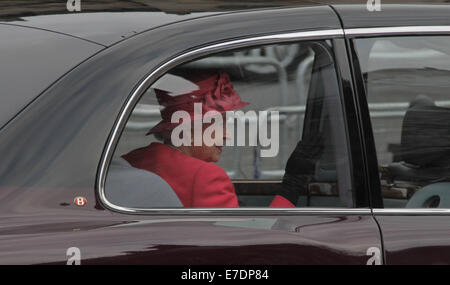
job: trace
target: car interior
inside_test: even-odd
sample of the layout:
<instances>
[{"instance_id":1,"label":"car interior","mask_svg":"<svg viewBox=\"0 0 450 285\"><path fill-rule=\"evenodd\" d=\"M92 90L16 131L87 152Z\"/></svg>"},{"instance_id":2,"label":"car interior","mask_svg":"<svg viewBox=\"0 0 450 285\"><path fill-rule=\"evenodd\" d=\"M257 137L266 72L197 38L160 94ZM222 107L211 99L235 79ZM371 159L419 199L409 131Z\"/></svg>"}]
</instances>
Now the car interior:
<instances>
[{"instance_id":1,"label":"car interior","mask_svg":"<svg viewBox=\"0 0 450 285\"><path fill-rule=\"evenodd\" d=\"M323 137L323 152L316 164L314 177L306 187L299 187L300 197L297 203L297 207L353 207L353 197L349 166L349 158L346 134L335 67L330 43L321 42L302 43L300 51L295 51L302 55L293 57L296 61L294 69L291 65L289 76L295 78L291 73L299 72L301 66L309 61L308 78L304 103L296 106L303 109L303 117L296 114L286 114L286 122L297 120L298 124L294 126L294 133L285 135L280 134L280 139L289 138L289 142L280 141L280 154L283 150L289 156L299 140L321 133ZM242 147L239 151L240 156L239 169L244 171L237 175L227 170L234 185L240 207L267 207L282 186L282 180L285 162L281 156L256 162L258 147ZM256 85L267 82L276 86L277 82L276 74L255 74L254 64L249 66L253 68L247 71L245 60L236 60L235 64L222 65L227 58L236 54L242 57L243 51L239 50L234 53L229 52L185 64L176 71L171 71L171 74L181 74L194 68L225 69L231 74L233 84L241 88L244 101L256 102L255 93L252 88L245 86L251 83ZM120 156L131 149L148 144L148 137L125 129L114 156L113 162L120 161ZM158 105L150 88L141 100L134 111L138 111L141 105L153 106L153 110L159 113ZM153 121L140 117L138 112L134 112L130 120L129 126L141 125L144 129L152 126ZM241 147L230 147L229 155L223 155L225 162L219 165L226 170L234 166L237 161L228 159L236 156L236 150ZM119 194L114 199L117 203L124 191L108 188L108 179L116 174L110 169L107 179L106 192ZM147 199L138 199L140 207L155 208L165 203L153 202ZM271 171L276 174L265 175L265 169L274 165L281 165L281 171ZM167 207L178 206L168 197L164 197ZM279 110L283 116L283 108L262 105L261 109L268 108ZM131 206L131 199L119 204ZM143 183L136 183L136 186L129 184L127 187L141 187ZM295 97L300 95L295 92L302 92L297 89L292 89ZM254 60L255 51L248 52ZM247 91L252 91L251 95L245 95ZM141 172L133 174L143 176ZM254 174L249 178L247 173ZM281 126L280 133L285 129ZM157 178L151 178L160 183ZM280 160L274 163L273 159ZM139 143L133 143L134 139ZM125 171L130 172L130 168ZM117 185L113 188L121 187Z\"/></svg>"},{"instance_id":2,"label":"car interior","mask_svg":"<svg viewBox=\"0 0 450 285\"><path fill-rule=\"evenodd\" d=\"M382 179L385 178L390 186L384 189L384 194L389 195L389 189L403 184L407 192L407 197L414 197L414 199L406 200L404 207L408 208L415 207L435 207L439 205L448 208L450 204L443 203L449 192L444 186L450 187L450 183L446 184L450 177L450 108L436 106L434 102L430 97L423 95L418 95L410 104L403 119L401 134L401 143L396 149L393 162L385 167ZM417 190L421 190L419 195L414 195Z\"/></svg>"}]
</instances>

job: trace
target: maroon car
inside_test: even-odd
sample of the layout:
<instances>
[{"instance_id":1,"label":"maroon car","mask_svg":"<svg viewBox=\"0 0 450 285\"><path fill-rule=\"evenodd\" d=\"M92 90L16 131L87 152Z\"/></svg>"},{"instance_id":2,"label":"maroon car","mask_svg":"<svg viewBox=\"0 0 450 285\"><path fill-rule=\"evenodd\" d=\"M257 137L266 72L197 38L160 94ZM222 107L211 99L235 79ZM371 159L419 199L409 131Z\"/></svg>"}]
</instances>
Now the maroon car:
<instances>
[{"instance_id":1,"label":"maroon car","mask_svg":"<svg viewBox=\"0 0 450 285\"><path fill-rule=\"evenodd\" d=\"M0 4L0 264L362 264L450 264L450 6L437 2L433 5L384 2L379 6L363 1L260 1L238 1L198 1L184 5L169 1L79 1L80 6L52 1L22 1L16 5ZM161 120L161 106L156 95L162 90L171 96L187 94L198 87L188 78L194 73L225 72L242 100L249 103L239 116L225 119L235 127L228 146L222 149L218 165L232 182L240 207L185 207L169 179L132 165L122 157L126 154L157 142L161 137L146 134ZM284 193L288 161L294 155L305 155L298 160L309 165L295 170L305 179L296 180L294 207L268 207L275 196ZM173 162L173 179L178 178L181 166ZM298 152L298 146L314 142L308 151ZM194 184L185 186L201 192Z\"/></svg>"}]
</instances>

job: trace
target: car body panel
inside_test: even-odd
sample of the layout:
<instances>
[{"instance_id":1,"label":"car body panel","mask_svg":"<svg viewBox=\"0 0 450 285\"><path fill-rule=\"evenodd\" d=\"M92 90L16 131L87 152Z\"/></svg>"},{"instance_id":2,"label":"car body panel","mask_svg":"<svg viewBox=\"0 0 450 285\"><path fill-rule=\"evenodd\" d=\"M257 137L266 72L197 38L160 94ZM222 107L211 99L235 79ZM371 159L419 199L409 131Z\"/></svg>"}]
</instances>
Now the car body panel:
<instances>
[{"instance_id":1,"label":"car body panel","mask_svg":"<svg viewBox=\"0 0 450 285\"><path fill-rule=\"evenodd\" d=\"M252 264L366 264L371 256L366 254L368 248L382 245L376 239L378 232L371 215L324 215L308 216L250 217L198 217L192 216L174 217L130 218L126 216L97 220L92 216L92 220L87 216L78 222L74 221L55 224L43 224L40 231L27 226L8 232L3 229L0 233L2 240L0 247L0 263L17 264L67 264L66 250L72 247L80 248L81 255L81 264ZM358 227L357 235L353 232ZM13 238L15 242L8 242Z\"/></svg>"},{"instance_id":2,"label":"car body panel","mask_svg":"<svg viewBox=\"0 0 450 285\"><path fill-rule=\"evenodd\" d=\"M82 40L51 32L21 27L0 24L0 33L2 36L0 43L0 83L2 95L0 97L0 129L5 124L31 101L55 81L81 62L105 47ZM45 68L45 72L41 71Z\"/></svg>"},{"instance_id":3,"label":"car body panel","mask_svg":"<svg viewBox=\"0 0 450 285\"><path fill-rule=\"evenodd\" d=\"M375 216L382 230L385 252L386 264L391 265L403 265L422 264L435 265L450 264L450 219L448 215L438 216L440 215L420 215L384 214L375 212Z\"/></svg>"}]
</instances>

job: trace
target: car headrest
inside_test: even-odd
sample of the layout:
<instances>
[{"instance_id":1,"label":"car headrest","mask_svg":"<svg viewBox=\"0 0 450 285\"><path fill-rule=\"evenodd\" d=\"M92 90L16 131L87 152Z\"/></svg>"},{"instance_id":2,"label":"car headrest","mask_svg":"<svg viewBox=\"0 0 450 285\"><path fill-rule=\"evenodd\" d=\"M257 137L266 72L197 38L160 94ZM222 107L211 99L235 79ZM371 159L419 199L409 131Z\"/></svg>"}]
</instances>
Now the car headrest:
<instances>
[{"instance_id":1,"label":"car headrest","mask_svg":"<svg viewBox=\"0 0 450 285\"><path fill-rule=\"evenodd\" d=\"M433 102L426 99L425 96L417 97L414 103L412 102L404 117L403 122L401 140L401 152L402 160L411 164L422 167L432 167L448 165L450 160L450 108L441 107L435 106Z\"/></svg>"}]
</instances>

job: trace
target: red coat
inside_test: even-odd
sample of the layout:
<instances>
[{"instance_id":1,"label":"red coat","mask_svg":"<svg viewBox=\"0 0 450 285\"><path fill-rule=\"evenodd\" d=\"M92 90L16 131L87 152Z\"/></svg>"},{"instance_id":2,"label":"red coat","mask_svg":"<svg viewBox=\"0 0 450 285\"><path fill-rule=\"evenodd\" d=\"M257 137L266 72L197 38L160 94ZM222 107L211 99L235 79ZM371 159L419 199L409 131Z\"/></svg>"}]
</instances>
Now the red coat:
<instances>
[{"instance_id":1,"label":"red coat","mask_svg":"<svg viewBox=\"0 0 450 285\"><path fill-rule=\"evenodd\" d=\"M183 154L182 152L161 143L153 143L146 147L134 150L123 156L133 167L150 171L162 177L174 190L185 207L239 207L237 198L234 187L230 179L224 170L215 164L203 161L193 157ZM295 207L286 199L277 195L270 205L272 207Z\"/></svg>"}]
</instances>

